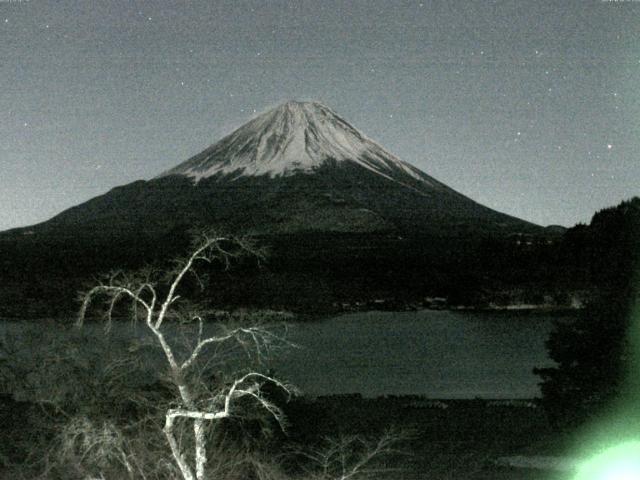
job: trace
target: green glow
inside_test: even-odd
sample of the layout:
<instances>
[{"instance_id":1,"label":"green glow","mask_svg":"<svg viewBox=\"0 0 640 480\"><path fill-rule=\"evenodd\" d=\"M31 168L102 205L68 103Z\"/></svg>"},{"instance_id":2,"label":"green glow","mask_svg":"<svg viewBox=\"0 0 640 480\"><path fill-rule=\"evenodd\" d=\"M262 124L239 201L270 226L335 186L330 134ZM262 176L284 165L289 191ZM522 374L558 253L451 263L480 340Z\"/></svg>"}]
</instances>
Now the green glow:
<instances>
[{"instance_id":1,"label":"green glow","mask_svg":"<svg viewBox=\"0 0 640 480\"><path fill-rule=\"evenodd\" d=\"M623 385L616 400L611 402L607 411L592 420L590 424L577 431L575 457L588 459L578 470L573 480L640 480L640 242L634 241L636 250L631 252L634 269L628 306L629 326L626 336L627 343L625 376ZM634 234L637 239L637 225L634 224Z\"/></svg>"},{"instance_id":2,"label":"green glow","mask_svg":"<svg viewBox=\"0 0 640 480\"><path fill-rule=\"evenodd\" d=\"M629 328L627 332L628 350L624 382L617 399L611 402L607 411L596 417L587 425L575 432L574 456L588 460L580 466L572 480L640 480L640 298L636 293L629 307ZM640 268L635 267L634 292L640 292Z\"/></svg>"},{"instance_id":3,"label":"green glow","mask_svg":"<svg viewBox=\"0 0 640 480\"><path fill-rule=\"evenodd\" d=\"M640 441L636 441L623 444L607 450L596 456L581 466L574 480L636 480L640 479Z\"/></svg>"}]
</instances>

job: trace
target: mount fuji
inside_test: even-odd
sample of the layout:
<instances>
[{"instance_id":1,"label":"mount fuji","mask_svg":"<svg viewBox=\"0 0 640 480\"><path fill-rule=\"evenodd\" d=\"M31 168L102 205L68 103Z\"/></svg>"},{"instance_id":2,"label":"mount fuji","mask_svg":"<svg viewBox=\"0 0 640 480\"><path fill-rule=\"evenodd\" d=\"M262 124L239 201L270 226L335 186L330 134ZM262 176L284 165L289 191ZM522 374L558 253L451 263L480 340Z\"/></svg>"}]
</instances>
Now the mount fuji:
<instances>
[{"instance_id":1,"label":"mount fuji","mask_svg":"<svg viewBox=\"0 0 640 480\"><path fill-rule=\"evenodd\" d=\"M105 270L136 268L149 263L161 263L185 251L192 228L214 227L223 232L250 235L270 249L268 269L221 278L209 294L217 305L247 305L312 310L353 302L385 298L407 303L430 293L447 296L462 291L492 290L497 285L531 281L532 267L530 261L518 270L513 262L527 245L546 244L548 232L541 227L482 206L386 151L321 103L288 102L253 119L202 152L151 179L127 184L65 211L43 223L0 233L0 263L4 268L4 287L0 291L0 314L25 315L24 307L29 304L29 315L50 315L55 309L72 310L74 305L59 306L59 299L70 299L87 279Z\"/></svg>"},{"instance_id":2,"label":"mount fuji","mask_svg":"<svg viewBox=\"0 0 640 480\"><path fill-rule=\"evenodd\" d=\"M48 221L30 228L33 232L76 230L79 226L86 234L117 236L119 232L161 233L175 227L214 225L224 230L255 234L318 232L378 232L427 233L447 237L477 233L497 235L536 231L539 227L480 205L398 158L364 135L327 107L318 103L290 101L256 117L204 151L148 181L138 181L112 190L106 194L63 212Z\"/></svg>"}]
</instances>

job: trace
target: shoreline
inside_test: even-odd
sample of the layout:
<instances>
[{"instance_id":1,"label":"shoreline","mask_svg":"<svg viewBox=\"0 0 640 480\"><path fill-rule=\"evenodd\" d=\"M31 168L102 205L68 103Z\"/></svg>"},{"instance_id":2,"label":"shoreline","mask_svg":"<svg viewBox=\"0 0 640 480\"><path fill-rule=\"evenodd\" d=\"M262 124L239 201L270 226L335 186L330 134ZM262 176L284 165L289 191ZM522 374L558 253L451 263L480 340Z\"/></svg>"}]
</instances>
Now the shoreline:
<instances>
[{"instance_id":1,"label":"shoreline","mask_svg":"<svg viewBox=\"0 0 640 480\"><path fill-rule=\"evenodd\" d=\"M522 304L512 304L510 305L472 306L461 305L445 306L431 306L407 305L403 308L382 308L378 305L359 305L355 308L330 310L302 311L273 310L267 309L241 307L227 310L220 309L216 311L231 313L244 310L251 312L267 311L289 317L289 321L300 323L313 322L344 315L369 312L396 312L400 313L426 311L444 311L466 313L502 313L525 314L546 314L553 313L569 315L578 313L583 310L585 306L573 307L569 306ZM68 317L59 317L0 316L0 322L13 322L32 321L53 322L59 324L74 325L76 313L70 313ZM131 319L123 317L114 317L113 322L130 322Z\"/></svg>"}]
</instances>

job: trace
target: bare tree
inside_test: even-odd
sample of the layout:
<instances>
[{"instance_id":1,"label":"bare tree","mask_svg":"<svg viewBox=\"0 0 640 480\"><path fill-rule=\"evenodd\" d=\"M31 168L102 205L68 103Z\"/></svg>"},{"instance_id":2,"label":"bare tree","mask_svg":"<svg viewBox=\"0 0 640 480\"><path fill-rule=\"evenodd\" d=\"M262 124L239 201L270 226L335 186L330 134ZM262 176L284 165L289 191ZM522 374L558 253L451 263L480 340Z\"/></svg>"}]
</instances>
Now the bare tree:
<instances>
[{"instance_id":1,"label":"bare tree","mask_svg":"<svg viewBox=\"0 0 640 480\"><path fill-rule=\"evenodd\" d=\"M410 439L411 435L407 432L399 432L392 430L387 430L376 441L370 441L358 435L349 435L336 438L324 438L324 444L318 447L302 449L299 453L310 461L309 468L305 469L307 474L305 478L309 480L351 480L376 478L385 473L397 472L397 469L376 465L376 461L385 456L396 455L407 455L396 447L400 444Z\"/></svg>"},{"instance_id":2,"label":"bare tree","mask_svg":"<svg viewBox=\"0 0 640 480\"><path fill-rule=\"evenodd\" d=\"M193 243L190 256L177 260L163 283L154 279L151 270L147 269L132 275L120 272L113 274L84 294L77 324L82 325L94 300L102 300L106 308L104 315L108 329L120 302L127 300L132 305L132 318L142 320L161 348L169 368L171 380L178 392L178 402L176 408L168 408L165 414L164 432L174 460L178 467L184 480L202 480L206 478L207 456L206 423L230 417L237 399L250 399L282 425L283 419L282 411L262 392L261 387L265 382L273 384L290 394L292 387L257 371L250 371L238 376L202 399L200 386L188 381L191 372L208 347L234 342L251 349L261 355L281 342L281 338L263 326L240 326L229 328L217 335L206 336L204 332L204 313L192 308L177 308L180 298L179 289L188 275L193 275L197 281L201 281L196 270L197 265L218 262L227 267L232 259L241 255L251 255L260 259L264 254L246 239L203 233ZM196 341L184 353L173 347L165 328L167 321L176 319L185 322L196 322L198 331ZM174 431L177 420L193 421L193 452L187 452Z\"/></svg>"}]
</instances>

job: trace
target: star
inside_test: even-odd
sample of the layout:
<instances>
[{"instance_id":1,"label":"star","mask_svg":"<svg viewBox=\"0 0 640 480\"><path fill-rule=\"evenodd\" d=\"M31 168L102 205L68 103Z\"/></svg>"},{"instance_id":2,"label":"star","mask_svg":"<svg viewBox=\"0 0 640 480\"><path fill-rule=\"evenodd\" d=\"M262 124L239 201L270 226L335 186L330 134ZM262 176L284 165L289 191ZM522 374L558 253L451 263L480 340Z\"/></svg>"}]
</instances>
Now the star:
<instances>
[{"instance_id":1,"label":"star","mask_svg":"<svg viewBox=\"0 0 640 480\"><path fill-rule=\"evenodd\" d=\"M607 149L610 150L614 147L613 146L612 144L607 144Z\"/></svg>"},{"instance_id":2,"label":"star","mask_svg":"<svg viewBox=\"0 0 640 480\"><path fill-rule=\"evenodd\" d=\"M8 23L9 19L7 18L5 18L4 22L7 23Z\"/></svg>"}]
</instances>

